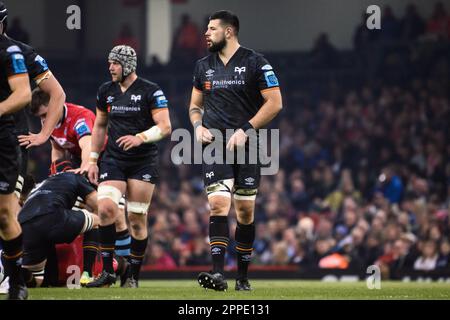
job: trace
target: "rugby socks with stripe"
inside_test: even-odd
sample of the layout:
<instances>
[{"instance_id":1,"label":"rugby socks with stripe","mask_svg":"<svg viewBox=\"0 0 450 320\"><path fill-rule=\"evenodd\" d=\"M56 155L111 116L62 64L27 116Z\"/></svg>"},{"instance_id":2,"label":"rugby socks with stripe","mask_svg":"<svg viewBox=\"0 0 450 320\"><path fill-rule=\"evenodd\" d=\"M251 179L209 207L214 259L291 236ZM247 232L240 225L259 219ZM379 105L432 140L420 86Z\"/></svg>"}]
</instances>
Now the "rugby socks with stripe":
<instances>
[{"instance_id":1,"label":"rugby socks with stripe","mask_svg":"<svg viewBox=\"0 0 450 320\"><path fill-rule=\"evenodd\" d=\"M237 223L235 234L236 248L237 257L238 275L238 279L247 279L248 267L250 262L253 249L253 243L255 239L255 227L254 222L248 225Z\"/></svg>"},{"instance_id":2,"label":"rugby socks with stripe","mask_svg":"<svg viewBox=\"0 0 450 320\"><path fill-rule=\"evenodd\" d=\"M83 271L88 272L90 277L92 275L92 269L95 263L97 255L99 251L99 229L96 228L84 233L83 238Z\"/></svg>"},{"instance_id":3,"label":"rugby socks with stripe","mask_svg":"<svg viewBox=\"0 0 450 320\"><path fill-rule=\"evenodd\" d=\"M6 275L10 276L10 285L26 285L21 270L21 264L23 253L23 240L22 233L17 237L10 240L2 240L3 248L1 259Z\"/></svg>"},{"instance_id":4,"label":"rugby socks with stripe","mask_svg":"<svg viewBox=\"0 0 450 320\"><path fill-rule=\"evenodd\" d=\"M131 237L131 242L130 259L129 258L130 265L130 271L129 276L133 277L135 280L139 280L139 276L142 263L145 256L145 252L147 247L148 237L142 240L134 239L136 238Z\"/></svg>"},{"instance_id":5,"label":"rugby socks with stripe","mask_svg":"<svg viewBox=\"0 0 450 320\"><path fill-rule=\"evenodd\" d=\"M126 258L128 258L130 254L131 241L131 237L127 228L125 230L118 232L116 232L115 251L116 256L120 256Z\"/></svg>"},{"instance_id":6,"label":"rugby socks with stripe","mask_svg":"<svg viewBox=\"0 0 450 320\"><path fill-rule=\"evenodd\" d=\"M210 216L209 232L211 253L213 266L213 274L218 272L223 274L224 270L225 258L226 250L228 245L229 237L228 216Z\"/></svg>"},{"instance_id":7,"label":"rugby socks with stripe","mask_svg":"<svg viewBox=\"0 0 450 320\"><path fill-rule=\"evenodd\" d=\"M113 256L115 248L115 238L116 234L115 227L115 223L105 226L100 226L99 228L100 242L100 246L103 264L103 270L111 274L114 274L113 261Z\"/></svg>"}]
</instances>

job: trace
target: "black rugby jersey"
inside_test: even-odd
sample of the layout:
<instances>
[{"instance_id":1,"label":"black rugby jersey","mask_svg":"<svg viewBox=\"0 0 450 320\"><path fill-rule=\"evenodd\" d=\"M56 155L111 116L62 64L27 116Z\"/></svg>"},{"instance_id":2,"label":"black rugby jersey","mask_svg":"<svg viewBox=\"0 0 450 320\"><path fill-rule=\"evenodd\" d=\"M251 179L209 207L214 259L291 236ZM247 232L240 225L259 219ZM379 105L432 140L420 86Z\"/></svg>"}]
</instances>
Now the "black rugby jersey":
<instances>
[{"instance_id":1,"label":"black rugby jersey","mask_svg":"<svg viewBox=\"0 0 450 320\"><path fill-rule=\"evenodd\" d=\"M204 110L203 121L203 125L208 128L222 129L235 129L239 128L253 117L258 111L264 102L261 91L274 89L279 87L278 80L272 67L266 59L260 54L250 49L241 46L231 58L225 67L218 53L213 53L197 61L195 68L193 80L193 84L196 89L202 91L203 95L203 106Z\"/></svg>"},{"instance_id":2,"label":"black rugby jersey","mask_svg":"<svg viewBox=\"0 0 450 320\"><path fill-rule=\"evenodd\" d=\"M11 89L9 86L8 79L15 76L28 73L27 72L24 55L21 49L7 37L0 35L0 102L5 100L11 95ZM12 130L14 126L13 115L4 115L0 117L0 136L4 136L7 129Z\"/></svg>"},{"instance_id":3,"label":"black rugby jersey","mask_svg":"<svg viewBox=\"0 0 450 320\"><path fill-rule=\"evenodd\" d=\"M138 161L147 159L149 157L157 155L157 146L153 143L144 143L139 146L126 151L120 148L116 140L123 136L130 135L134 135L150 128L155 125L152 116L152 110L167 108L168 102L163 92L158 85L142 78L138 77L123 94L118 83L114 82L106 82L99 88L97 98L97 107L101 110L108 113L108 141L104 156L110 155L119 160L129 160Z\"/></svg>"},{"instance_id":4,"label":"black rugby jersey","mask_svg":"<svg viewBox=\"0 0 450 320\"><path fill-rule=\"evenodd\" d=\"M95 190L84 176L69 172L59 173L48 178L38 185L32 190L21 211L18 218L20 223L28 221L38 216L49 214L57 214L63 209L72 209L77 200L77 196L83 199Z\"/></svg>"},{"instance_id":5,"label":"black rugby jersey","mask_svg":"<svg viewBox=\"0 0 450 320\"><path fill-rule=\"evenodd\" d=\"M23 54L25 58L25 62L29 75L30 80L38 81L49 69L48 65L44 58L37 54L34 48L26 44L11 38L9 39L14 43L21 49ZM15 123L15 127L14 131L15 135L28 134L29 130L28 118L26 112L24 108L19 111L13 114L14 119Z\"/></svg>"}]
</instances>

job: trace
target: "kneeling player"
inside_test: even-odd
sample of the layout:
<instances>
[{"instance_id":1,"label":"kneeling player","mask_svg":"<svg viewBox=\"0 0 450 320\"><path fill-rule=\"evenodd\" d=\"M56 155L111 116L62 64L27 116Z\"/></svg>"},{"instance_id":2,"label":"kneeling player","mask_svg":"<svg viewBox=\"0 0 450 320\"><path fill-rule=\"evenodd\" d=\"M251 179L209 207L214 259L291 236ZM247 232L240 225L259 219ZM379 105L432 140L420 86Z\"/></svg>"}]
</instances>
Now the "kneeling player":
<instances>
[{"instance_id":1,"label":"kneeling player","mask_svg":"<svg viewBox=\"0 0 450 320\"><path fill-rule=\"evenodd\" d=\"M72 169L69 161L57 163L59 173L48 178L33 189L19 214L19 221L23 231L24 245L23 268L29 271L32 275L27 280L27 284L38 286L42 283L49 248L56 244L72 242L78 235L88 231L99 225L99 217L86 210L79 211L71 210L79 195L93 211L97 212L97 193L85 177L66 171Z\"/></svg>"}]
</instances>

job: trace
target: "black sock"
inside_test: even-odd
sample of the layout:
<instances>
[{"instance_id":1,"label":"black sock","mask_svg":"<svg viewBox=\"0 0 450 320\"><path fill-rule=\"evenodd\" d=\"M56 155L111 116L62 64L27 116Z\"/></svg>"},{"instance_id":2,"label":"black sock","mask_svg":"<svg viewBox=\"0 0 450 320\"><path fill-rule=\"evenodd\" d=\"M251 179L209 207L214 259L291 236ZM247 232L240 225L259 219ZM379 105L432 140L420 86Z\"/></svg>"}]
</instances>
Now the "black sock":
<instances>
[{"instance_id":1,"label":"black sock","mask_svg":"<svg viewBox=\"0 0 450 320\"><path fill-rule=\"evenodd\" d=\"M4 266L5 274L10 277L9 281L10 285L26 285L22 274L21 267L21 263L23 252L23 238L21 233L19 236L13 239L9 240L3 240L3 250L1 258L3 266Z\"/></svg>"},{"instance_id":2,"label":"black sock","mask_svg":"<svg viewBox=\"0 0 450 320\"><path fill-rule=\"evenodd\" d=\"M131 276L136 280L138 280L142 263L144 258L146 249L147 247L148 237L142 240L134 239L136 238L131 237L130 263L130 271L129 276Z\"/></svg>"},{"instance_id":3,"label":"black sock","mask_svg":"<svg viewBox=\"0 0 450 320\"><path fill-rule=\"evenodd\" d=\"M238 221L235 233L236 247L237 258L238 272L238 279L247 279L248 267L251 260L251 256L253 249L253 243L255 239L255 227L254 222L248 225L240 224Z\"/></svg>"},{"instance_id":4,"label":"black sock","mask_svg":"<svg viewBox=\"0 0 450 320\"><path fill-rule=\"evenodd\" d=\"M116 256L119 256L127 258L130 254L131 241L131 237L127 228L125 230L118 232L116 232L115 251Z\"/></svg>"},{"instance_id":5,"label":"black sock","mask_svg":"<svg viewBox=\"0 0 450 320\"><path fill-rule=\"evenodd\" d=\"M100 242L100 246L103 264L103 269L109 273L114 273L113 264L113 257L115 246L115 223L105 226L100 226L99 228Z\"/></svg>"},{"instance_id":6,"label":"black sock","mask_svg":"<svg viewBox=\"0 0 450 320\"><path fill-rule=\"evenodd\" d=\"M227 247L229 239L228 216L211 216L210 219L209 232L211 253L213 265L213 273L217 272L222 273L224 272L225 256Z\"/></svg>"},{"instance_id":7,"label":"black sock","mask_svg":"<svg viewBox=\"0 0 450 320\"><path fill-rule=\"evenodd\" d=\"M92 276L92 269L94 265L97 255L99 251L99 229L93 229L84 233L83 238L83 271L89 272L89 276Z\"/></svg>"}]
</instances>

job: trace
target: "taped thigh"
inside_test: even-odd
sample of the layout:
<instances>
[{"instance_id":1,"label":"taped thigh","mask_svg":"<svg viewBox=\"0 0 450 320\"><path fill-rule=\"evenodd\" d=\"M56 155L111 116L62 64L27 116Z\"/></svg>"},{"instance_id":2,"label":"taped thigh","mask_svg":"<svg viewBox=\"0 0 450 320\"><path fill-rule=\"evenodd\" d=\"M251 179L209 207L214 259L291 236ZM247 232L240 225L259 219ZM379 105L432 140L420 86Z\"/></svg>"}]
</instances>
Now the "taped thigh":
<instances>
[{"instance_id":1,"label":"taped thigh","mask_svg":"<svg viewBox=\"0 0 450 320\"><path fill-rule=\"evenodd\" d=\"M234 189L233 196L236 201L237 200L249 200L253 201L256 199L257 191L259 190L255 189L249 189L238 187Z\"/></svg>"},{"instance_id":2,"label":"taped thigh","mask_svg":"<svg viewBox=\"0 0 450 320\"><path fill-rule=\"evenodd\" d=\"M217 181L211 184L206 187L206 191L208 198L212 196L224 196L230 198L231 198L231 193L234 183L234 179L232 178L230 179L226 179Z\"/></svg>"},{"instance_id":3,"label":"taped thigh","mask_svg":"<svg viewBox=\"0 0 450 320\"><path fill-rule=\"evenodd\" d=\"M117 188L113 186L107 185L103 185L105 186L99 186L98 189L98 200L105 199L109 199L113 201L116 205L119 205L120 199L122 198L122 194L120 190Z\"/></svg>"}]
</instances>

